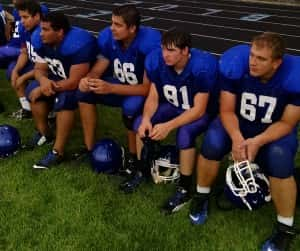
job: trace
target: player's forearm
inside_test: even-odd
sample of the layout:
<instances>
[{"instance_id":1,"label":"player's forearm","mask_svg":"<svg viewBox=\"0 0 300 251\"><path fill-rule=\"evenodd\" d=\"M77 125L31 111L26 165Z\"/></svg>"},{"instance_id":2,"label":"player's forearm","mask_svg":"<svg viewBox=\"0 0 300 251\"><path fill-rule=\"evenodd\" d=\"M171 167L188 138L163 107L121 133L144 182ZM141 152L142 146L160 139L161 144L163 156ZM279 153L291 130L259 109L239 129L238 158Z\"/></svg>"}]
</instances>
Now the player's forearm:
<instances>
[{"instance_id":1,"label":"player's forearm","mask_svg":"<svg viewBox=\"0 0 300 251\"><path fill-rule=\"evenodd\" d=\"M291 132L293 129L295 127L283 121L278 121L268 127L264 132L260 134L255 137L257 139L261 146L277 140L285 136Z\"/></svg>"},{"instance_id":2,"label":"player's forearm","mask_svg":"<svg viewBox=\"0 0 300 251\"><path fill-rule=\"evenodd\" d=\"M149 91L149 85L139 84L133 86L131 85L115 84L111 84L112 95L113 94L127 96L147 96Z\"/></svg>"},{"instance_id":3,"label":"player's forearm","mask_svg":"<svg viewBox=\"0 0 300 251\"><path fill-rule=\"evenodd\" d=\"M206 110L200 110L194 107L190 108L192 109L187 110L178 116L168 122L167 122L172 130L173 130L182 126L190 123L196 120L201 118L204 115L205 111Z\"/></svg>"},{"instance_id":4,"label":"player's forearm","mask_svg":"<svg viewBox=\"0 0 300 251\"><path fill-rule=\"evenodd\" d=\"M234 112L221 112L220 115L221 120L223 125L225 129L229 135L231 139L233 139L238 136L239 138L241 135L241 134L239 126L239 122L237 117Z\"/></svg>"},{"instance_id":5,"label":"player's forearm","mask_svg":"<svg viewBox=\"0 0 300 251\"><path fill-rule=\"evenodd\" d=\"M24 68L28 61L28 56L26 52L22 51L17 60L17 62L14 68L14 70L18 72L22 70Z\"/></svg>"},{"instance_id":6,"label":"player's forearm","mask_svg":"<svg viewBox=\"0 0 300 251\"><path fill-rule=\"evenodd\" d=\"M27 72L21 76L25 79L26 80L27 80L35 78L35 72L36 71L32 70L28 72Z\"/></svg>"},{"instance_id":7,"label":"player's forearm","mask_svg":"<svg viewBox=\"0 0 300 251\"><path fill-rule=\"evenodd\" d=\"M158 107L158 99L153 98L149 98L149 95L145 102L143 113L143 119L149 120L149 122L156 111Z\"/></svg>"},{"instance_id":8,"label":"player's forearm","mask_svg":"<svg viewBox=\"0 0 300 251\"><path fill-rule=\"evenodd\" d=\"M67 79L66 79L58 81L56 83L58 86L58 88L54 88L55 91L59 92L63 91L67 91L74 90L78 88L79 82L81 80L73 79L69 79L71 78Z\"/></svg>"}]
</instances>

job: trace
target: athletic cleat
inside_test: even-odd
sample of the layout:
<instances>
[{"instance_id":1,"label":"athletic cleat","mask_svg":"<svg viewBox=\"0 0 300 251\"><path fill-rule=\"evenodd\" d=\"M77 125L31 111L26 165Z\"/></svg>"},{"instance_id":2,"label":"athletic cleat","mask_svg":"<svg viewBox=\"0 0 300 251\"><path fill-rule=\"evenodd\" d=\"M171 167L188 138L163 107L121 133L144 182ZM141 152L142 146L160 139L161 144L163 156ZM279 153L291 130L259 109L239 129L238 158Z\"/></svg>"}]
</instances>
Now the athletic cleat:
<instances>
[{"instance_id":1,"label":"athletic cleat","mask_svg":"<svg viewBox=\"0 0 300 251\"><path fill-rule=\"evenodd\" d=\"M30 141L26 143L26 144L21 147L26 150L26 149L30 150L38 146L41 146L45 144L52 144L54 140L55 139L51 136L46 136L41 134L40 132L36 131Z\"/></svg>"},{"instance_id":2,"label":"athletic cleat","mask_svg":"<svg viewBox=\"0 0 300 251\"><path fill-rule=\"evenodd\" d=\"M290 248L292 241L295 237L296 233L297 235L295 228L293 227L288 226L281 223L277 223L274 228L272 234L264 243L261 250L264 251L286 251L290 250Z\"/></svg>"},{"instance_id":3,"label":"athletic cleat","mask_svg":"<svg viewBox=\"0 0 300 251\"><path fill-rule=\"evenodd\" d=\"M17 120L30 119L32 118L32 114L31 111L26 110L22 108L17 111L12 113L11 116L13 118Z\"/></svg>"},{"instance_id":4,"label":"athletic cleat","mask_svg":"<svg viewBox=\"0 0 300 251\"><path fill-rule=\"evenodd\" d=\"M171 214L176 212L180 210L191 198L190 194L184 189L182 187L178 187L174 195L163 205L162 210L165 214Z\"/></svg>"},{"instance_id":5,"label":"athletic cleat","mask_svg":"<svg viewBox=\"0 0 300 251\"><path fill-rule=\"evenodd\" d=\"M91 151L88 151L87 148L83 147L82 148L78 150L78 152L72 154L72 159L70 160L79 163L77 164L86 163L90 163L91 155Z\"/></svg>"},{"instance_id":6,"label":"athletic cleat","mask_svg":"<svg viewBox=\"0 0 300 251\"><path fill-rule=\"evenodd\" d=\"M145 180L145 178L141 172L137 172L128 179L122 183L120 184L119 188L125 193L132 193L136 191L140 184L144 182Z\"/></svg>"},{"instance_id":7,"label":"athletic cleat","mask_svg":"<svg viewBox=\"0 0 300 251\"><path fill-rule=\"evenodd\" d=\"M205 193L205 195L197 193L196 194L192 200L189 217L192 224L197 225L199 225L204 224L208 217L208 197Z\"/></svg>"},{"instance_id":8,"label":"athletic cleat","mask_svg":"<svg viewBox=\"0 0 300 251\"><path fill-rule=\"evenodd\" d=\"M131 176L136 172L137 168L137 164L138 160L134 157L132 155L128 154L125 159L125 163L123 165L119 170L119 173L120 175L129 177Z\"/></svg>"},{"instance_id":9,"label":"athletic cleat","mask_svg":"<svg viewBox=\"0 0 300 251\"><path fill-rule=\"evenodd\" d=\"M47 169L51 167L55 166L61 163L63 159L63 157L62 156L58 154L58 152L53 149L54 150L49 151L47 155L36 164L33 165L33 168L36 169Z\"/></svg>"}]
</instances>

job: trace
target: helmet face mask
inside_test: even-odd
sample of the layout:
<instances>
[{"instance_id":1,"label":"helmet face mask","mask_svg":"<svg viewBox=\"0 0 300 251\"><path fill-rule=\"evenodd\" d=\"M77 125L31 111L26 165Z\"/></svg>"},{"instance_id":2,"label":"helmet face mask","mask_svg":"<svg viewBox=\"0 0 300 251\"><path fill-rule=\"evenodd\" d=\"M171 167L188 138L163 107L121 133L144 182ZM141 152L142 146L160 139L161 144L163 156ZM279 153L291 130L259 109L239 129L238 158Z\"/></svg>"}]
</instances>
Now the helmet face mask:
<instances>
[{"instance_id":1,"label":"helmet face mask","mask_svg":"<svg viewBox=\"0 0 300 251\"><path fill-rule=\"evenodd\" d=\"M159 183L163 183L174 182L178 180L180 176L179 167L179 163L178 150L175 146L167 145L161 147L160 153L157 159L156 159L152 162L151 173L154 183L158 184Z\"/></svg>"},{"instance_id":2,"label":"helmet face mask","mask_svg":"<svg viewBox=\"0 0 300 251\"><path fill-rule=\"evenodd\" d=\"M255 164L248 161L244 161L240 162L235 162L233 165L229 166L226 172L226 180L225 193L231 202L239 207L244 208L251 210L258 208L266 202L270 201L271 199L269 187L269 182L266 176L261 172L259 167Z\"/></svg>"}]
</instances>

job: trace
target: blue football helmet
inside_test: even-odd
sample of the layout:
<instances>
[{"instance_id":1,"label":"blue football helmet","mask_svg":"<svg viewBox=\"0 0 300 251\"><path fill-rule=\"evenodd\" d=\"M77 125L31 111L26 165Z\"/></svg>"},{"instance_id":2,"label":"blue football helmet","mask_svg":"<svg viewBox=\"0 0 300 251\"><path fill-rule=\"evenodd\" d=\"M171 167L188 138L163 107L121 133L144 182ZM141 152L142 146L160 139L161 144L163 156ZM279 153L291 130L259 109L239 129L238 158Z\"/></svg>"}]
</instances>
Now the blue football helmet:
<instances>
[{"instance_id":1,"label":"blue football helmet","mask_svg":"<svg viewBox=\"0 0 300 251\"><path fill-rule=\"evenodd\" d=\"M227 197L232 203L238 207L247 209L252 210L261 207L264 203L269 202L271 198L268 179L260 170L257 164L251 163L248 160L240 162L233 162L235 163L227 168L226 175L226 183L224 192Z\"/></svg>"},{"instance_id":2,"label":"blue football helmet","mask_svg":"<svg viewBox=\"0 0 300 251\"><path fill-rule=\"evenodd\" d=\"M21 141L20 136L18 131L15 127L8 125L0 125L0 158L4 158L12 155L16 153L21 144Z\"/></svg>"},{"instance_id":3,"label":"blue football helmet","mask_svg":"<svg viewBox=\"0 0 300 251\"><path fill-rule=\"evenodd\" d=\"M91 159L91 163L94 170L99 173L101 172L110 174L115 173L124 165L124 152L123 148L118 145L114 140L105 138L101 140L95 144L92 150Z\"/></svg>"},{"instance_id":4,"label":"blue football helmet","mask_svg":"<svg viewBox=\"0 0 300 251\"><path fill-rule=\"evenodd\" d=\"M161 146L159 156L152 162L151 173L153 180L155 184L161 183L174 182L179 179L180 175L179 168L180 167L179 162L179 152L175 145L166 145L165 146Z\"/></svg>"}]
</instances>

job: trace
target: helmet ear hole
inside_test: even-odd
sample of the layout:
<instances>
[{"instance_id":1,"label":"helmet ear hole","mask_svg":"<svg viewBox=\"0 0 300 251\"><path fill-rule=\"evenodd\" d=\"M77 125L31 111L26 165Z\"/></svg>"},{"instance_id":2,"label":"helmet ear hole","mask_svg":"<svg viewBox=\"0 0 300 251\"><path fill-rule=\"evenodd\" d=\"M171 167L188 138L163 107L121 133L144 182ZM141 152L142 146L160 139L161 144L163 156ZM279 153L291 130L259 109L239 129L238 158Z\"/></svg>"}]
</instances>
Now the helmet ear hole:
<instances>
[{"instance_id":1,"label":"helmet ear hole","mask_svg":"<svg viewBox=\"0 0 300 251\"><path fill-rule=\"evenodd\" d=\"M179 152L176 146L170 145L164 145L166 146L161 146L160 152L157 158L152 162L151 173L153 180L155 184L161 183L174 182L178 180L180 175L179 168Z\"/></svg>"},{"instance_id":2,"label":"helmet ear hole","mask_svg":"<svg viewBox=\"0 0 300 251\"><path fill-rule=\"evenodd\" d=\"M256 209L260 207L266 202L270 201L271 198L268 178L264 175L260 169L257 164L251 163L248 161L243 161L241 162L236 162L228 167L226 173L226 183L225 187L224 192L226 196L232 203L238 207L247 209L251 210Z\"/></svg>"},{"instance_id":3,"label":"helmet ear hole","mask_svg":"<svg viewBox=\"0 0 300 251\"><path fill-rule=\"evenodd\" d=\"M8 125L0 125L0 158L3 158L8 157L16 153L19 148L21 144L21 140L20 135L18 131L15 127Z\"/></svg>"},{"instance_id":4,"label":"helmet ear hole","mask_svg":"<svg viewBox=\"0 0 300 251\"><path fill-rule=\"evenodd\" d=\"M124 162L124 152L123 150L114 140L106 138L101 140L95 144L92 150L91 156L91 160L92 168L98 173L105 173L112 174L118 172L119 169L123 166Z\"/></svg>"}]
</instances>

